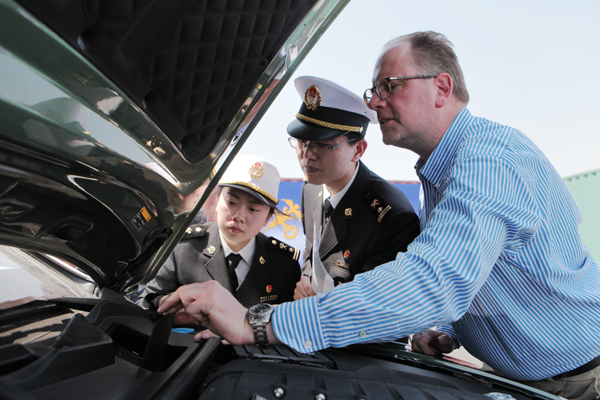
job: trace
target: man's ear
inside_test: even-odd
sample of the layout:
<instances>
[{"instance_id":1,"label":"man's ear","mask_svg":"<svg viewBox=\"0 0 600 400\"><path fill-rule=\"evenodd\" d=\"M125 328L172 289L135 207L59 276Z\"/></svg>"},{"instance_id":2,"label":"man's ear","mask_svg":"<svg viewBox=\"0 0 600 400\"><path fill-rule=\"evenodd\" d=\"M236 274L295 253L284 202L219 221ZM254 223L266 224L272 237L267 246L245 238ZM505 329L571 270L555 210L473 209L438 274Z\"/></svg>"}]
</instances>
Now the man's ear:
<instances>
[{"instance_id":1,"label":"man's ear","mask_svg":"<svg viewBox=\"0 0 600 400\"><path fill-rule=\"evenodd\" d=\"M452 96L453 85L453 81L451 77L448 73L441 73L435 78L436 90L436 100L435 104L436 108L442 108Z\"/></svg>"},{"instance_id":2,"label":"man's ear","mask_svg":"<svg viewBox=\"0 0 600 400\"><path fill-rule=\"evenodd\" d=\"M354 147L354 154L352 160L352 162L357 162L364 154L368 146L368 144L366 140L365 139L361 139L357 141L355 146Z\"/></svg>"}]
</instances>

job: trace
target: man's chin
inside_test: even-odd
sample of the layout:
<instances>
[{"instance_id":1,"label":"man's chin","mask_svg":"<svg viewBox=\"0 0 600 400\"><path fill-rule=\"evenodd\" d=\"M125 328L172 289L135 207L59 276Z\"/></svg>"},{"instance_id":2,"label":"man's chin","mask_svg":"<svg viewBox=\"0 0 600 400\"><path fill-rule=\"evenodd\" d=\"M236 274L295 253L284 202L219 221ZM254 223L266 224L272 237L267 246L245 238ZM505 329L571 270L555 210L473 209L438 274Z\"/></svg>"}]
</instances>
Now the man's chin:
<instances>
[{"instance_id":1,"label":"man's chin","mask_svg":"<svg viewBox=\"0 0 600 400\"><path fill-rule=\"evenodd\" d=\"M317 174L311 175L305 174L305 181L309 183L309 184L318 185L323 184L324 182L322 178L322 177L315 175Z\"/></svg>"},{"instance_id":2,"label":"man's chin","mask_svg":"<svg viewBox=\"0 0 600 400\"><path fill-rule=\"evenodd\" d=\"M382 141L385 145L389 145L399 147L403 147L399 145L402 141L402 136L396 132L387 132L389 133L382 132Z\"/></svg>"}]
</instances>

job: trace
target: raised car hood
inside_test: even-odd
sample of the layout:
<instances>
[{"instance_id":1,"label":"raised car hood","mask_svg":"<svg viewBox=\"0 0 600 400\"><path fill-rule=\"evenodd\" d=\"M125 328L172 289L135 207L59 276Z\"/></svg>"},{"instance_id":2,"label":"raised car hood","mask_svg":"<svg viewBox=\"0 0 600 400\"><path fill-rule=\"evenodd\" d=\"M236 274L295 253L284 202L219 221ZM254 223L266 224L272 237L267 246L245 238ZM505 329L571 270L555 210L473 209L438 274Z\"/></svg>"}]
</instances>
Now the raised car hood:
<instances>
[{"instance_id":1,"label":"raised car hood","mask_svg":"<svg viewBox=\"0 0 600 400\"><path fill-rule=\"evenodd\" d=\"M280 0L262 1L159 0L137 1L122 0L92 1L70 0L0 0L0 201L0 243L56 256L85 270L99 286L121 291L155 273L184 233L218 178L312 45L341 10L347 1Z\"/></svg>"}]
</instances>

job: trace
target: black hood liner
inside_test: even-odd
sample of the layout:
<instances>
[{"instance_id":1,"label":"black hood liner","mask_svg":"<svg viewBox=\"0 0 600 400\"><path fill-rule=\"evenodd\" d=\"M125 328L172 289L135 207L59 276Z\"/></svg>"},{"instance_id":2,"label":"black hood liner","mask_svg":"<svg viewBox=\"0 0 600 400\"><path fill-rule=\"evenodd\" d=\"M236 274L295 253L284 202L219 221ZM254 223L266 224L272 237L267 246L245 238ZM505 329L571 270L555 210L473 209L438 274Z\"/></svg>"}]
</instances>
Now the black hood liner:
<instances>
[{"instance_id":1,"label":"black hood liner","mask_svg":"<svg viewBox=\"0 0 600 400\"><path fill-rule=\"evenodd\" d=\"M92 62L142 109L146 112L163 131L180 149L188 161L195 163L204 159L211 151L249 95L253 87L290 35L315 3L310 0L53 0L18 0L21 4Z\"/></svg>"}]
</instances>

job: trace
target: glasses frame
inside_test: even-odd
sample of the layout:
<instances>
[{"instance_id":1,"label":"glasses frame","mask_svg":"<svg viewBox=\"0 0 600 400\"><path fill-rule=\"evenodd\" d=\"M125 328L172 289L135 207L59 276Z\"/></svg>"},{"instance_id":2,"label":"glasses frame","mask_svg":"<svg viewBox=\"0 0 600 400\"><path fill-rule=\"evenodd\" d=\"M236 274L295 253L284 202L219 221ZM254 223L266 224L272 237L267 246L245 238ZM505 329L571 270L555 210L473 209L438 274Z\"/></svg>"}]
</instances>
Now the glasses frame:
<instances>
[{"instance_id":1,"label":"glasses frame","mask_svg":"<svg viewBox=\"0 0 600 400\"><path fill-rule=\"evenodd\" d=\"M371 88L366 89L363 95L363 99L368 107L370 102L373 97L374 92L381 100L385 100L392 95L392 88L390 84L391 80L402 80L423 79L436 78L439 74L437 75L422 75L402 77L391 77L381 78L376 81L375 85ZM378 88L381 81L386 81L389 88L389 95L383 98L380 93ZM371 94L370 96L366 93L370 92Z\"/></svg>"},{"instance_id":2,"label":"glasses frame","mask_svg":"<svg viewBox=\"0 0 600 400\"><path fill-rule=\"evenodd\" d=\"M292 137L288 137L288 142L293 149L302 151L306 151L308 147L308 149L314 154L319 156L322 155L321 151L326 149L328 154L332 151L344 144L353 142L359 140L359 138L351 139L340 143L336 145L330 145L322 143L317 142L313 142L307 141L308 143L302 140ZM293 143L302 143L302 148L301 150ZM346 135L350 132L346 132L346 133L342 135ZM316 147L319 150L315 150Z\"/></svg>"}]
</instances>

